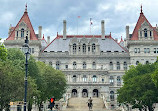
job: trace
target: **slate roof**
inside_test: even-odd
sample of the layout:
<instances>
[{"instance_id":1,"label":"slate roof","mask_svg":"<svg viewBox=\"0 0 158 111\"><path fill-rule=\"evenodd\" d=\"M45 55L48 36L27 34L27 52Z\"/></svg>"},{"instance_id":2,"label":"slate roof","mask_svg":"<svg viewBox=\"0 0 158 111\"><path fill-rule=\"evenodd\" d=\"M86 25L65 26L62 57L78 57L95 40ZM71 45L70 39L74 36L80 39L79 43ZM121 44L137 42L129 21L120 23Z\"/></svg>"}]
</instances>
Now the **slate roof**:
<instances>
[{"instance_id":1,"label":"slate roof","mask_svg":"<svg viewBox=\"0 0 158 111\"><path fill-rule=\"evenodd\" d=\"M116 51L121 52L125 52L126 50L121 46L110 36L105 36L105 39L103 40L101 39L101 35L68 35L66 40L63 40L63 36L61 35L57 35L57 37L42 51L45 52L49 52L53 51L55 52L59 51L66 52L64 51L69 51L69 47L70 41L74 36L79 40L80 40L84 37L88 39L90 39L94 37L99 40L98 41L98 42L100 46L100 51L106 52L109 51L113 52Z\"/></svg>"}]
</instances>

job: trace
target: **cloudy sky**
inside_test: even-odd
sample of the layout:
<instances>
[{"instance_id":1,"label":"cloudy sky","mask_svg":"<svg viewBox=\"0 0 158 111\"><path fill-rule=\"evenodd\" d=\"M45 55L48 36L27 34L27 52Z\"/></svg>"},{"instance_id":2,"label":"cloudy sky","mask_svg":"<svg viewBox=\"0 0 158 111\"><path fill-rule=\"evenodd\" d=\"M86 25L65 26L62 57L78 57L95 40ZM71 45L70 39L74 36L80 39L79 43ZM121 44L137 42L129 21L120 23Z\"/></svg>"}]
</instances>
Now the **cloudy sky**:
<instances>
[{"instance_id":1,"label":"cloudy sky","mask_svg":"<svg viewBox=\"0 0 158 111\"><path fill-rule=\"evenodd\" d=\"M130 27L131 34L137 21L140 13L140 9L141 3L143 6L143 11L145 15L151 24L154 26L158 23L158 17L157 13L158 7L158 0L0 0L0 38L6 39L8 36L8 30L11 23L13 27L17 24L24 12L26 2L28 5L28 13L33 26L36 33L38 33L38 27L40 24L43 28L43 34L45 35L45 39L48 35L51 36L51 40L56 37L57 32L62 35L63 25L63 19L67 20L67 34L77 34L77 25L78 27L78 34L89 35L89 34L97 34L97 35L101 34L101 20L105 20L105 33L107 34L112 33L112 37L120 39L121 37L125 38L125 26L127 25L131 26ZM93 25L91 27L91 33L90 32L90 18L92 18ZM80 18L77 17L80 16Z\"/></svg>"}]
</instances>

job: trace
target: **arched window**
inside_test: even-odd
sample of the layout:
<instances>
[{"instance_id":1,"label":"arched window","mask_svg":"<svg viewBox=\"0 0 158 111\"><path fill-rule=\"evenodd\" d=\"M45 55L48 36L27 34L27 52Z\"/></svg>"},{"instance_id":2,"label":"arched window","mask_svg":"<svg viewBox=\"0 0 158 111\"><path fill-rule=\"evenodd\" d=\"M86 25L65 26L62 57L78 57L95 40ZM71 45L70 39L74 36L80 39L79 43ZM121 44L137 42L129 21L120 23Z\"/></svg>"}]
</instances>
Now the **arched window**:
<instances>
[{"instance_id":1,"label":"arched window","mask_svg":"<svg viewBox=\"0 0 158 111\"><path fill-rule=\"evenodd\" d=\"M92 52L94 53L96 48L94 42L92 45Z\"/></svg>"},{"instance_id":2,"label":"arched window","mask_svg":"<svg viewBox=\"0 0 158 111\"><path fill-rule=\"evenodd\" d=\"M77 65L75 61L73 63L73 69L76 69L77 67Z\"/></svg>"},{"instance_id":3,"label":"arched window","mask_svg":"<svg viewBox=\"0 0 158 111\"><path fill-rule=\"evenodd\" d=\"M49 62L49 65L52 66L52 62Z\"/></svg>"},{"instance_id":4,"label":"arched window","mask_svg":"<svg viewBox=\"0 0 158 111\"><path fill-rule=\"evenodd\" d=\"M139 63L139 61L136 61L136 65L140 64Z\"/></svg>"},{"instance_id":5,"label":"arched window","mask_svg":"<svg viewBox=\"0 0 158 111\"><path fill-rule=\"evenodd\" d=\"M110 100L113 101L114 101L114 91L110 91Z\"/></svg>"},{"instance_id":6,"label":"arched window","mask_svg":"<svg viewBox=\"0 0 158 111\"><path fill-rule=\"evenodd\" d=\"M83 53L86 53L86 44L83 44Z\"/></svg>"},{"instance_id":7,"label":"arched window","mask_svg":"<svg viewBox=\"0 0 158 111\"><path fill-rule=\"evenodd\" d=\"M83 75L83 82L86 82L87 80L87 76L85 75Z\"/></svg>"},{"instance_id":8,"label":"arched window","mask_svg":"<svg viewBox=\"0 0 158 111\"><path fill-rule=\"evenodd\" d=\"M127 70L127 62L124 62L124 70Z\"/></svg>"},{"instance_id":9,"label":"arched window","mask_svg":"<svg viewBox=\"0 0 158 111\"><path fill-rule=\"evenodd\" d=\"M117 76L117 85L120 86L121 84L121 80L120 76Z\"/></svg>"},{"instance_id":10,"label":"arched window","mask_svg":"<svg viewBox=\"0 0 158 111\"><path fill-rule=\"evenodd\" d=\"M113 70L113 64L114 63L110 62L110 70Z\"/></svg>"},{"instance_id":11,"label":"arched window","mask_svg":"<svg viewBox=\"0 0 158 111\"><path fill-rule=\"evenodd\" d=\"M144 37L147 37L147 29L145 27L144 32Z\"/></svg>"},{"instance_id":12,"label":"arched window","mask_svg":"<svg viewBox=\"0 0 158 111\"><path fill-rule=\"evenodd\" d=\"M77 79L76 75L73 75L73 82L76 82L76 77Z\"/></svg>"},{"instance_id":13,"label":"arched window","mask_svg":"<svg viewBox=\"0 0 158 111\"><path fill-rule=\"evenodd\" d=\"M96 69L96 63L94 61L92 64L92 69Z\"/></svg>"},{"instance_id":14,"label":"arched window","mask_svg":"<svg viewBox=\"0 0 158 111\"><path fill-rule=\"evenodd\" d=\"M93 82L97 82L97 78L96 75L93 75L93 79L92 77Z\"/></svg>"},{"instance_id":15,"label":"arched window","mask_svg":"<svg viewBox=\"0 0 158 111\"><path fill-rule=\"evenodd\" d=\"M83 62L83 69L86 69L86 62Z\"/></svg>"},{"instance_id":16,"label":"arched window","mask_svg":"<svg viewBox=\"0 0 158 111\"><path fill-rule=\"evenodd\" d=\"M74 42L73 47L73 54L76 54L76 44Z\"/></svg>"},{"instance_id":17,"label":"arched window","mask_svg":"<svg viewBox=\"0 0 158 111\"><path fill-rule=\"evenodd\" d=\"M149 64L149 61L146 61L146 64Z\"/></svg>"},{"instance_id":18,"label":"arched window","mask_svg":"<svg viewBox=\"0 0 158 111\"><path fill-rule=\"evenodd\" d=\"M56 70L59 70L60 68L60 62L58 60L56 63Z\"/></svg>"},{"instance_id":19,"label":"arched window","mask_svg":"<svg viewBox=\"0 0 158 111\"><path fill-rule=\"evenodd\" d=\"M24 37L24 29L22 27L21 32L21 37Z\"/></svg>"},{"instance_id":20,"label":"arched window","mask_svg":"<svg viewBox=\"0 0 158 111\"><path fill-rule=\"evenodd\" d=\"M117 70L120 70L120 64L121 63L117 62Z\"/></svg>"},{"instance_id":21,"label":"arched window","mask_svg":"<svg viewBox=\"0 0 158 111\"><path fill-rule=\"evenodd\" d=\"M114 80L113 76L110 76L109 83L110 81L110 85L114 85Z\"/></svg>"}]
</instances>

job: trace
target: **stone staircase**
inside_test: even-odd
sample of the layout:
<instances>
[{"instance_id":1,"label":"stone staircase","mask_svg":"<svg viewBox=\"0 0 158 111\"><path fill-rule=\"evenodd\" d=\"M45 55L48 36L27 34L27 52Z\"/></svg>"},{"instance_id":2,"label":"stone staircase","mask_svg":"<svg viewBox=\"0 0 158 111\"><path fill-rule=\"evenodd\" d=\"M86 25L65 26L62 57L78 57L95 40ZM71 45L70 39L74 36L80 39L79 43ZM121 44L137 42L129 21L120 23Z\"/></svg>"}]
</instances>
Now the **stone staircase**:
<instances>
[{"instance_id":1,"label":"stone staircase","mask_svg":"<svg viewBox=\"0 0 158 111\"><path fill-rule=\"evenodd\" d=\"M68 108L67 106L66 110L62 110L65 111L89 111L88 105L87 104L88 98L71 98L69 99ZM92 98L93 100L93 107L91 111L110 111L105 109L107 108L104 108L104 106L103 102L101 98Z\"/></svg>"}]
</instances>

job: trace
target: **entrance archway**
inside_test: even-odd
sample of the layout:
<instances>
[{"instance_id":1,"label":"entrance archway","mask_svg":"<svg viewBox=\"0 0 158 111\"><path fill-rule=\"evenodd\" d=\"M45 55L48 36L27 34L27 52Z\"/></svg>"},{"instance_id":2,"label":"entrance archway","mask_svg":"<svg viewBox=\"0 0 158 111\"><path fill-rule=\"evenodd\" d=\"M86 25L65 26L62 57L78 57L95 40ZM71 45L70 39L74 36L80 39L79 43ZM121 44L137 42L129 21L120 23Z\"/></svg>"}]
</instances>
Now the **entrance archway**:
<instances>
[{"instance_id":1,"label":"entrance archway","mask_svg":"<svg viewBox=\"0 0 158 111\"><path fill-rule=\"evenodd\" d=\"M82 92L82 97L88 97L88 93L87 89L83 89Z\"/></svg>"},{"instance_id":2,"label":"entrance archway","mask_svg":"<svg viewBox=\"0 0 158 111\"><path fill-rule=\"evenodd\" d=\"M93 92L93 97L98 97L98 92L99 94L98 89L94 89Z\"/></svg>"},{"instance_id":3,"label":"entrance archway","mask_svg":"<svg viewBox=\"0 0 158 111\"><path fill-rule=\"evenodd\" d=\"M78 90L74 89L72 91L72 97L77 97L77 91Z\"/></svg>"}]
</instances>

